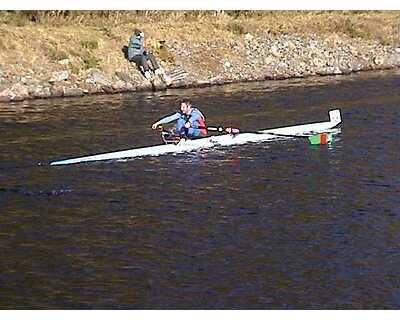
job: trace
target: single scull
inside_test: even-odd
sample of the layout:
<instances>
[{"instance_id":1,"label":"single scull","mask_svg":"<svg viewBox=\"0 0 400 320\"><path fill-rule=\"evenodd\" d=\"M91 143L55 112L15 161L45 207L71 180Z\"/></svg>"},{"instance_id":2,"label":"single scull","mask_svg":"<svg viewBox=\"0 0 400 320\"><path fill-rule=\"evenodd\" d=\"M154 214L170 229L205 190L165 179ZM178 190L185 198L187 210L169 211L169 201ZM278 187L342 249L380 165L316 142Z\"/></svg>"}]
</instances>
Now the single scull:
<instances>
[{"instance_id":1,"label":"single scull","mask_svg":"<svg viewBox=\"0 0 400 320\"><path fill-rule=\"evenodd\" d=\"M235 135L229 134L225 134L218 136L213 136L192 140L187 140L183 139L177 144L168 144L152 146L113 152L55 161L49 164L53 166L60 165L75 164L85 162L139 157L150 156L154 156L171 153L180 153L205 148L211 148L217 146L226 146L251 142L265 141L285 138L283 137L291 138L326 132L337 126L341 121L341 115L339 109L329 111L330 121L326 122L313 123L272 129L267 129L255 132L241 133Z\"/></svg>"}]
</instances>

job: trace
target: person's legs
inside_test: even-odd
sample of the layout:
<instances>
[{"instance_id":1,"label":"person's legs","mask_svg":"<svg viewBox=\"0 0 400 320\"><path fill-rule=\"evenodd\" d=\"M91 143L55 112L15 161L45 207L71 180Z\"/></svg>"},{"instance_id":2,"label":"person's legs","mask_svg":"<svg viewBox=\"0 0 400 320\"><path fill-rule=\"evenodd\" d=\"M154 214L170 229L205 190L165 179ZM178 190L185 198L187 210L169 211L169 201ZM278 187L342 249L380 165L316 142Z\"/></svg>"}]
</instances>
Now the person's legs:
<instances>
[{"instance_id":1,"label":"person's legs","mask_svg":"<svg viewBox=\"0 0 400 320\"><path fill-rule=\"evenodd\" d=\"M184 127L186 122L184 119L178 119L176 125L176 129L177 135L178 133L180 135L185 134L185 130L186 128Z\"/></svg>"},{"instance_id":2,"label":"person's legs","mask_svg":"<svg viewBox=\"0 0 400 320\"><path fill-rule=\"evenodd\" d=\"M145 56L143 55L135 55L132 60L136 63L137 66L143 74L147 79L151 79L150 69Z\"/></svg>"},{"instance_id":3,"label":"person's legs","mask_svg":"<svg viewBox=\"0 0 400 320\"><path fill-rule=\"evenodd\" d=\"M160 68L156 60L154 55L151 53L147 53L146 58L150 61L152 68L153 71L155 71Z\"/></svg>"},{"instance_id":4,"label":"person's legs","mask_svg":"<svg viewBox=\"0 0 400 320\"><path fill-rule=\"evenodd\" d=\"M156 60L155 56L151 53L147 53L147 58L150 62L151 63L153 72L160 77L160 78L166 85L170 85L172 82L172 80L166 75L164 71L159 65Z\"/></svg>"},{"instance_id":5,"label":"person's legs","mask_svg":"<svg viewBox=\"0 0 400 320\"><path fill-rule=\"evenodd\" d=\"M139 69L143 71L144 72L149 71L149 67L146 59L144 55L135 55L132 60L135 62Z\"/></svg>"},{"instance_id":6,"label":"person's legs","mask_svg":"<svg viewBox=\"0 0 400 320\"><path fill-rule=\"evenodd\" d=\"M200 130L196 128L197 129L193 128L188 128L190 129L187 129L186 135L191 138L193 139L198 138L202 137L201 136Z\"/></svg>"}]
</instances>

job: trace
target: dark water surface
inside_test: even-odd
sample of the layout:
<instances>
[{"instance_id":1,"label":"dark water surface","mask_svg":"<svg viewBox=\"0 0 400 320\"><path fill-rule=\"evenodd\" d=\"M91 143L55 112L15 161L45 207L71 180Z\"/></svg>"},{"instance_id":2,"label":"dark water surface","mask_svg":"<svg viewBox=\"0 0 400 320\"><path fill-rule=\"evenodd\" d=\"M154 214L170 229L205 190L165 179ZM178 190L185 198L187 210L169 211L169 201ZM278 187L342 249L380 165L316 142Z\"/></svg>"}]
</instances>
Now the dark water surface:
<instances>
[{"instance_id":1,"label":"dark water surface","mask_svg":"<svg viewBox=\"0 0 400 320\"><path fill-rule=\"evenodd\" d=\"M0 106L0 305L2 309L347 309L398 309L400 305L400 126L400 71L331 78L301 79L288 81L240 84L210 88L63 99L39 100ZM189 96L207 114L209 125L232 125L249 130L328 120L328 110L334 107L342 108L342 131L331 145L311 146L300 140L276 141L125 161L101 162L58 167L38 166L51 160L158 144L161 138L149 128L152 122L175 109L178 99Z\"/></svg>"}]
</instances>

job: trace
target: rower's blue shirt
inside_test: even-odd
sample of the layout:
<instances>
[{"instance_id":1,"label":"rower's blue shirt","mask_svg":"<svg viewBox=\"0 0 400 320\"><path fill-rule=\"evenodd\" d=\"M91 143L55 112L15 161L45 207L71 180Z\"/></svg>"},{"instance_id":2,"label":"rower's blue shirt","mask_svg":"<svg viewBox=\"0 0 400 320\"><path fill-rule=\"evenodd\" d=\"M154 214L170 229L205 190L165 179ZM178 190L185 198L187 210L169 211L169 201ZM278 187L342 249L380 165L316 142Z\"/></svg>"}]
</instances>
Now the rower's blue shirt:
<instances>
[{"instance_id":1,"label":"rower's blue shirt","mask_svg":"<svg viewBox=\"0 0 400 320\"><path fill-rule=\"evenodd\" d=\"M176 129L177 133L191 137L197 137L201 136L204 131L204 128L198 128L205 126L205 118L199 109L193 107L191 112L189 116L186 115L180 112L177 112L169 116L163 118L158 122L161 124L165 124L170 123L176 121ZM190 121L191 127L186 130L185 124Z\"/></svg>"}]
</instances>

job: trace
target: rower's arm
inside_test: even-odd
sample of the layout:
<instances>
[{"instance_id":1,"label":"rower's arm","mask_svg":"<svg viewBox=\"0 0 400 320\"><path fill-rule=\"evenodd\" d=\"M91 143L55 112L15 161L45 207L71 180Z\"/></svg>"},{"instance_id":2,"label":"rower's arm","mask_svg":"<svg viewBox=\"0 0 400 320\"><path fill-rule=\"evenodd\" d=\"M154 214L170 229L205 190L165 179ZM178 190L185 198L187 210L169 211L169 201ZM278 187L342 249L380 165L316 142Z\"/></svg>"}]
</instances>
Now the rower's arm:
<instances>
[{"instance_id":1,"label":"rower's arm","mask_svg":"<svg viewBox=\"0 0 400 320\"><path fill-rule=\"evenodd\" d=\"M163 124L169 123L178 120L180 117L180 113L178 112L174 114L163 118L156 122L152 125L152 129L157 129L157 127Z\"/></svg>"},{"instance_id":2,"label":"rower's arm","mask_svg":"<svg viewBox=\"0 0 400 320\"><path fill-rule=\"evenodd\" d=\"M178 120L180 117L180 113L178 112L176 113L171 115L163 118L158 121L158 124L164 124L172 122Z\"/></svg>"}]
</instances>

